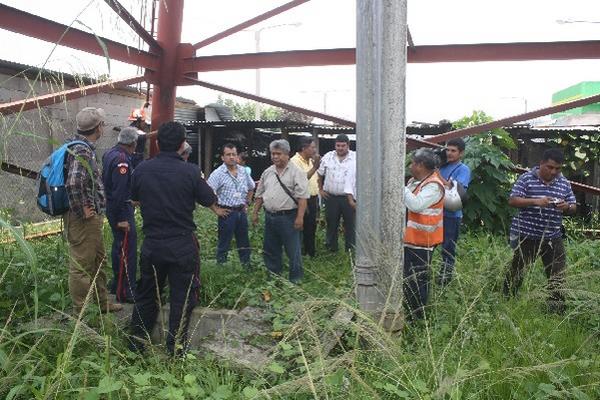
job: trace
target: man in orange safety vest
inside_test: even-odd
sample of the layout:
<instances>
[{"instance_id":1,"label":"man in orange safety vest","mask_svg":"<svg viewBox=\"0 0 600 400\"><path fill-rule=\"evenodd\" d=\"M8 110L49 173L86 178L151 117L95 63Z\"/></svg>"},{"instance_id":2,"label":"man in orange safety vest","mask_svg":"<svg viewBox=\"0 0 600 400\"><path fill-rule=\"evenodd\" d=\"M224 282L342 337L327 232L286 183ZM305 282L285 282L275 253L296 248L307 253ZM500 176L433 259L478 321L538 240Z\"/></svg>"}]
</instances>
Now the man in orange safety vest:
<instances>
[{"instance_id":1,"label":"man in orange safety vest","mask_svg":"<svg viewBox=\"0 0 600 400\"><path fill-rule=\"evenodd\" d=\"M443 213L445 189L437 168L439 164L439 158L431 149L421 148L413 153L410 168L412 178L405 187L404 196L405 204L408 210L404 238L404 259L403 282L404 301L409 320L422 319L424 315L424 307L427 303L429 288L429 268L434 247L443 242Z\"/></svg>"}]
</instances>

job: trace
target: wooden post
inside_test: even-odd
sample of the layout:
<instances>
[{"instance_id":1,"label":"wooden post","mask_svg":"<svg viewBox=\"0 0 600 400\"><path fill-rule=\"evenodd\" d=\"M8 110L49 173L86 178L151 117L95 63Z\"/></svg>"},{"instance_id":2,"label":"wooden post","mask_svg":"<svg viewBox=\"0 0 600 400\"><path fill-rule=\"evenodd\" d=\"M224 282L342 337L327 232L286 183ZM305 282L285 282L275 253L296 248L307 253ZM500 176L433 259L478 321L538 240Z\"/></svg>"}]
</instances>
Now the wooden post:
<instances>
[{"instance_id":1,"label":"wooden post","mask_svg":"<svg viewBox=\"0 0 600 400\"><path fill-rule=\"evenodd\" d=\"M204 147L204 174L207 179L212 171L213 151L213 134L214 128L209 126L205 128Z\"/></svg>"},{"instance_id":2,"label":"wooden post","mask_svg":"<svg viewBox=\"0 0 600 400\"><path fill-rule=\"evenodd\" d=\"M320 154L319 139L319 130L317 127L313 127L312 132L312 136L317 150L317 154Z\"/></svg>"},{"instance_id":3,"label":"wooden post","mask_svg":"<svg viewBox=\"0 0 600 400\"><path fill-rule=\"evenodd\" d=\"M202 144L203 140L202 139L203 131L202 126L198 126L197 135L198 139L197 146L197 164L200 169L202 166L202 159L201 154L202 156Z\"/></svg>"}]
</instances>

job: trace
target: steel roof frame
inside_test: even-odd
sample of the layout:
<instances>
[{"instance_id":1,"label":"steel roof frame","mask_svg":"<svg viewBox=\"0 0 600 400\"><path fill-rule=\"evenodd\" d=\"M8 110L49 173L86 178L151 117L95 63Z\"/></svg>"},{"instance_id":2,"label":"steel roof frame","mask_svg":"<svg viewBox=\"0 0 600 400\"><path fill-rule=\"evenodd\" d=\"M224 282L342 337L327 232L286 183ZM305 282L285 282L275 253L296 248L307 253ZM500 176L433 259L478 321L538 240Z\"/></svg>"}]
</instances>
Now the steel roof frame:
<instances>
[{"instance_id":1,"label":"steel roof frame","mask_svg":"<svg viewBox=\"0 0 600 400\"><path fill-rule=\"evenodd\" d=\"M113 85L127 85L145 80L154 85L152 125L157 126L173 118L176 87L180 85L198 85L300 112L344 125L354 125L351 121L202 81L194 78L197 72L245 69L336 65L351 65L355 63L355 48L304 50L195 57L195 51L225 38L244 29L306 3L311 0L294 0L231 27L194 44L180 42L182 25L184 0L159 0L157 39L153 38L129 12L116 0L104 0L149 46L150 51L144 51L55 22L0 3L0 28L55 43L75 49L129 63L146 69L145 75L112 82L89 85L76 89L36 97L17 102L0 104L0 114L8 114L105 90ZM546 60L600 59L600 41L563 41L559 42L540 42L461 44L416 46L410 43L408 47L408 62L417 63ZM440 135L425 141L409 139L412 143L431 146L450 138L471 135L511 123L564 110L599 101L599 96L592 97L567 103ZM600 189L585 186L584 190L600 194ZM157 150L153 145L152 152Z\"/></svg>"}]
</instances>

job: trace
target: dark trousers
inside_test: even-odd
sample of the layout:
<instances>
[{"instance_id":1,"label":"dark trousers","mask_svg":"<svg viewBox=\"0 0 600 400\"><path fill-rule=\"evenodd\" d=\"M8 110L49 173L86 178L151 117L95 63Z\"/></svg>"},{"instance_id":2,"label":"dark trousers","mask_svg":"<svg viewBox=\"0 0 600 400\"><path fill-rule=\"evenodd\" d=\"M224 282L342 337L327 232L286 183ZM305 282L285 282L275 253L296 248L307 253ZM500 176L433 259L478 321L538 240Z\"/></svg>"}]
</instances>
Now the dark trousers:
<instances>
[{"instance_id":1,"label":"dark trousers","mask_svg":"<svg viewBox=\"0 0 600 400\"><path fill-rule=\"evenodd\" d=\"M429 290L429 268L431 260L432 251L424 249L417 249L408 247L404 247L403 291L405 308L407 309L408 319L414 320L424 318L424 307L427 303Z\"/></svg>"},{"instance_id":2,"label":"dark trousers","mask_svg":"<svg viewBox=\"0 0 600 400\"><path fill-rule=\"evenodd\" d=\"M243 211L238 211L232 210L228 216L218 218L218 240L216 258L218 263L224 263L227 261L231 240L235 236L238 254L242 264L249 265L251 251L248 232L248 222L247 213Z\"/></svg>"},{"instance_id":3,"label":"dark trousers","mask_svg":"<svg viewBox=\"0 0 600 400\"><path fill-rule=\"evenodd\" d=\"M296 217L296 213L281 215L277 215L266 212L265 217L264 242L263 245L264 257L264 261L267 268L271 273L281 274L283 268L282 261L282 248L285 249L289 262L289 280L295 283L301 280L303 276L303 271L300 240L300 232L294 228L294 221Z\"/></svg>"},{"instance_id":4,"label":"dark trousers","mask_svg":"<svg viewBox=\"0 0 600 400\"><path fill-rule=\"evenodd\" d=\"M521 285L527 268L536 261L537 257L541 255L545 273L548 279L547 289L549 294L549 306L554 307L564 308L564 288L566 264L566 256L562 237L550 239L528 239L520 238L513 256L512 262L507 272L504 284L504 293L507 295L516 295Z\"/></svg>"},{"instance_id":5,"label":"dark trousers","mask_svg":"<svg viewBox=\"0 0 600 400\"><path fill-rule=\"evenodd\" d=\"M111 253L113 276L110 285L110 291L117 294L117 300L121 301L125 300L122 294L117 291L120 277L121 277L122 287L125 291L125 298L134 299L136 291L137 257L137 235L133 208L132 206L127 215L127 220L130 226L130 230L127 233L123 230L117 228L117 223L122 221L117 221L117 216L113 213L107 212L107 218L112 231L113 239Z\"/></svg>"},{"instance_id":6,"label":"dark trousers","mask_svg":"<svg viewBox=\"0 0 600 400\"><path fill-rule=\"evenodd\" d=\"M302 235L304 248L304 252L309 256L314 257L316 253L315 246L315 237L317 225L318 203L318 196L315 195L310 197L307 202L307 213L305 213L304 220Z\"/></svg>"},{"instance_id":7,"label":"dark trousers","mask_svg":"<svg viewBox=\"0 0 600 400\"><path fill-rule=\"evenodd\" d=\"M440 272L438 276L438 283L442 284L446 284L450 282L452 278L455 263L456 245L460 231L461 217L452 217L444 216L443 222L444 240L442 246L442 264Z\"/></svg>"},{"instance_id":8,"label":"dark trousers","mask_svg":"<svg viewBox=\"0 0 600 400\"><path fill-rule=\"evenodd\" d=\"M338 227L341 219L343 216L343 222L345 238L345 250L353 249L355 245L355 212L350 205L346 195L330 195L325 201L325 210L327 226L326 237L326 247L331 251L336 252L338 249Z\"/></svg>"},{"instance_id":9,"label":"dark trousers","mask_svg":"<svg viewBox=\"0 0 600 400\"><path fill-rule=\"evenodd\" d=\"M142 247L140 261L141 278L138 286L137 297L132 316L131 326L133 336L144 339L150 336L154 327L161 302L160 296L168 279L170 294L169 330L166 342L168 351L173 354L178 343L185 349L187 345L187 334L191 312L198 302L198 290L200 286L199 269L200 265L198 243L192 233L190 235L160 240L145 239Z\"/></svg>"}]
</instances>

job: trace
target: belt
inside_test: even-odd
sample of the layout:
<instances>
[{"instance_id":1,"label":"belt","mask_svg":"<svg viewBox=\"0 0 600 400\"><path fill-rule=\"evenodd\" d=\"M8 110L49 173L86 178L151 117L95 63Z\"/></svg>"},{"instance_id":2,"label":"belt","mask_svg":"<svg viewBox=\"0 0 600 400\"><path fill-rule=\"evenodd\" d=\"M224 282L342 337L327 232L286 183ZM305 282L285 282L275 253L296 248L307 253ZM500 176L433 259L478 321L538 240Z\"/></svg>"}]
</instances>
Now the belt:
<instances>
[{"instance_id":1,"label":"belt","mask_svg":"<svg viewBox=\"0 0 600 400\"><path fill-rule=\"evenodd\" d=\"M296 207L295 209L284 210L272 212L266 211L266 213L272 216L284 215L288 215L293 214L297 212L297 211Z\"/></svg>"},{"instance_id":2,"label":"belt","mask_svg":"<svg viewBox=\"0 0 600 400\"><path fill-rule=\"evenodd\" d=\"M220 205L219 203L218 207L230 210L237 211L242 211L244 210L246 206L244 205L234 206L230 206Z\"/></svg>"}]
</instances>

